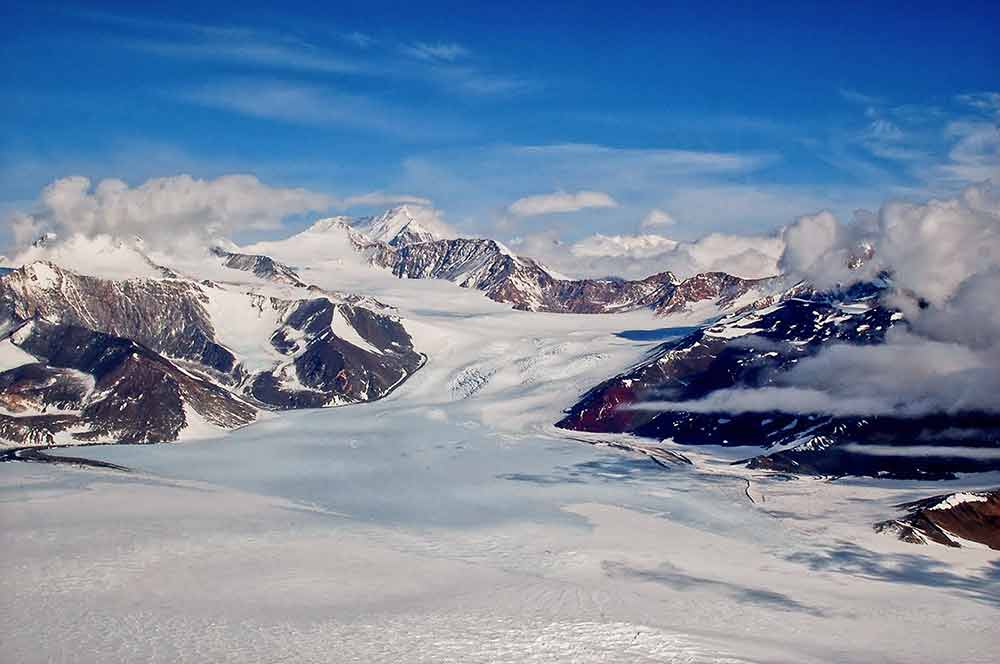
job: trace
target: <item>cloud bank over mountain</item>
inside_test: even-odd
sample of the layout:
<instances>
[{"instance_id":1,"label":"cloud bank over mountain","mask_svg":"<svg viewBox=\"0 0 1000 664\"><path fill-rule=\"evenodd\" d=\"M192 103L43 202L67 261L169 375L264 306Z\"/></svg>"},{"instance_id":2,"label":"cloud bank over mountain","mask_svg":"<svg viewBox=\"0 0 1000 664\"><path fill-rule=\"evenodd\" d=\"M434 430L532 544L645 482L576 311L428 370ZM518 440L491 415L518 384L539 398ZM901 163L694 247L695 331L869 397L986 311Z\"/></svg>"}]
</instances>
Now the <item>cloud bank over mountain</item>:
<instances>
[{"instance_id":1,"label":"cloud bank over mountain","mask_svg":"<svg viewBox=\"0 0 1000 664\"><path fill-rule=\"evenodd\" d=\"M652 233L635 235L608 235L596 234L572 243L565 243L552 233L540 233L520 238L512 244L521 253L536 257L562 272L576 276L640 278L651 274L669 270L682 278L702 272L722 271L745 278L761 278L779 274L778 262L785 246L778 235L748 236L714 233L692 242L677 241L663 235Z\"/></svg>"},{"instance_id":2,"label":"cloud bank over mountain","mask_svg":"<svg viewBox=\"0 0 1000 664\"><path fill-rule=\"evenodd\" d=\"M282 232L283 222L290 216L360 207L377 208L400 204L428 206L432 203L426 197L377 191L340 198L303 188L278 187L265 184L253 175L231 174L211 179L201 179L183 174L151 179L134 187L119 179L105 179L95 183L83 176L69 176L53 181L42 190L31 210L12 213L9 220L16 249L22 249L44 233L53 233L67 240L76 236L76 242L102 237L130 240L138 236L148 245L159 249L186 248L249 231Z\"/></svg>"},{"instance_id":3,"label":"cloud bank over mountain","mask_svg":"<svg viewBox=\"0 0 1000 664\"><path fill-rule=\"evenodd\" d=\"M43 231L69 236L80 234L89 237L104 235L122 237L139 236L150 242L169 244L188 239L230 235L240 230L271 230L279 228L282 220L290 215L329 209L338 202L334 197L304 189L274 187L264 184L252 175L228 175L208 180L179 175L152 179L133 188L120 179L105 179L94 185L87 177L73 176L59 179L44 188L39 197L37 211L16 216L17 241L22 242Z\"/></svg>"},{"instance_id":4,"label":"cloud bank over mountain","mask_svg":"<svg viewBox=\"0 0 1000 664\"><path fill-rule=\"evenodd\" d=\"M861 212L846 224L827 212L803 217L782 232L785 247L779 263L785 273L826 289L886 276L894 285L884 304L901 310L909 328L891 330L884 345L834 345L800 362L792 369L775 377L773 387L719 391L699 402L647 403L641 408L686 410L700 412L760 412L772 410L815 412L836 415L915 415L977 411L1000 412L1000 263L1000 200L989 184L970 186L956 198L917 204L888 202L876 213ZM751 336L744 343L756 343Z\"/></svg>"}]
</instances>

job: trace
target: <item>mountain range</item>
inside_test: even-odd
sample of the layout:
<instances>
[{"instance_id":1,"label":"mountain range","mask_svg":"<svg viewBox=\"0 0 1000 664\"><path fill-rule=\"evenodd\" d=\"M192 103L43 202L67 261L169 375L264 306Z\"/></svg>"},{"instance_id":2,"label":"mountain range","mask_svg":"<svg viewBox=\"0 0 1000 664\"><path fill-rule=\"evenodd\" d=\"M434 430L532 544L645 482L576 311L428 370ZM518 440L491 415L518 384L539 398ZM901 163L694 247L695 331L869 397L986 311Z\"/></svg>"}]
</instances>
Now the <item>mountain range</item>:
<instances>
[{"instance_id":1,"label":"mountain range","mask_svg":"<svg viewBox=\"0 0 1000 664\"><path fill-rule=\"evenodd\" d=\"M439 224L431 215L403 205L379 216L357 219L338 217L320 220L302 234L286 242L321 242L333 235L346 236L354 249L372 265L385 269L401 279L445 279L462 287L478 290L494 301L511 304L519 310L561 313L614 313L649 308L660 316L678 312L697 302L711 302L723 308L765 297L775 289L775 279L745 279L720 272L709 272L682 279L667 270L639 280L628 280L610 277L601 279L573 279L555 272L532 258L517 255L501 243L491 239L453 237L453 232Z\"/></svg>"},{"instance_id":2,"label":"mountain range","mask_svg":"<svg viewBox=\"0 0 1000 664\"><path fill-rule=\"evenodd\" d=\"M140 275L121 278L83 274L58 263L67 256L54 235L46 233L32 248L52 258L5 269L0 276L0 369L0 436L16 445L98 442L163 442L196 435L207 425L229 429L253 422L261 410L336 406L382 398L420 368L425 361L401 319L387 306L365 295L330 291L307 283L304 269L266 255L219 244L210 248L204 271L213 278L157 264L139 238L114 241L121 263L140 265ZM458 238L425 209L403 206L374 217L324 219L283 243L285 248L308 246L326 259L353 262L406 279L445 279L521 310L608 314L646 308L665 315L705 301L722 311L764 294L768 284L713 272L682 281L667 271L640 281L567 279L489 239ZM228 277L238 272L276 287L271 291ZM68 256L70 263L86 263L86 257Z\"/></svg>"},{"instance_id":3,"label":"mountain range","mask_svg":"<svg viewBox=\"0 0 1000 664\"><path fill-rule=\"evenodd\" d=\"M459 237L426 209L404 205L373 217L323 219L291 238L241 247L222 242L205 248L204 258L163 266L139 239L114 240L115 262L133 267L128 275L87 274L87 258L69 253L57 238L46 235L32 248L34 260L0 270L0 438L13 447L104 442L153 443L196 437L253 423L263 411L340 406L384 398L428 361L412 334L413 323L370 295L325 289L310 282L321 265L356 277L355 286L379 274L398 280L443 279L525 312L612 315L644 310L663 317L682 314L704 322L649 350L636 364L592 387L566 410L557 427L596 436L627 435L683 446L716 445L750 450L740 463L751 469L837 477L847 475L903 479L947 479L966 472L1000 469L1000 417L976 411L911 416L808 413L778 406L753 409L691 407L721 393L777 386L794 366L833 344L882 345L892 330L910 325L902 312L886 304L894 287L889 274L845 288L821 289L781 277L746 279L716 271L680 278L667 270L639 280L567 278L491 239ZM924 445L981 450L983 454L912 453L915 440ZM897 524L896 531L911 537L914 528Z\"/></svg>"}]
</instances>

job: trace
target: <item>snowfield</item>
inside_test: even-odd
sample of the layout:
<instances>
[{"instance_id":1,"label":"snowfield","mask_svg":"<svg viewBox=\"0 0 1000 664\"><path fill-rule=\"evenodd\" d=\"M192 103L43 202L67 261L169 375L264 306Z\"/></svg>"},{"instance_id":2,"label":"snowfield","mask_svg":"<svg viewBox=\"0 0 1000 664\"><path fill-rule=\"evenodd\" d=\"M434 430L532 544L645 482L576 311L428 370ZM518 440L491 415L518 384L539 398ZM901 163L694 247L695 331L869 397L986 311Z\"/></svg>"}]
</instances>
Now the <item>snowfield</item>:
<instances>
[{"instance_id":1,"label":"snowfield","mask_svg":"<svg viewBox=\"0 0 1000 664\"><path fill-rule=\"evenodd\" d=\"M0 516L4 556L0 562L0 653L10 662L790 662L994 662L1000 643L1000 551L910 545L873 532L872 523L893 516L894 505L935 493L978 490L1000 483L996 475L939 483L799 480L729 466L740 450L675 449L695 462L665 467L646 456L607 447L637 443L622 436L570 436L551 425L582 391L639 361L663 338L641 342L620 332L690 326L714 314L706 310L657 319L644 312L620 315L541 314L515 311L448 282L399 279L344 260L308 264L293 246L270 243L268 254L300 269L304 281L330 289L364 292L397 309L428 364L383 400L363 405L276 414L225 435L199 425L197 439L172 445L86 447L60 452L127 466L133 473L20 463L0 464ZM318 253L319 238L301 251Z\"/></svg>"}]
</instances>

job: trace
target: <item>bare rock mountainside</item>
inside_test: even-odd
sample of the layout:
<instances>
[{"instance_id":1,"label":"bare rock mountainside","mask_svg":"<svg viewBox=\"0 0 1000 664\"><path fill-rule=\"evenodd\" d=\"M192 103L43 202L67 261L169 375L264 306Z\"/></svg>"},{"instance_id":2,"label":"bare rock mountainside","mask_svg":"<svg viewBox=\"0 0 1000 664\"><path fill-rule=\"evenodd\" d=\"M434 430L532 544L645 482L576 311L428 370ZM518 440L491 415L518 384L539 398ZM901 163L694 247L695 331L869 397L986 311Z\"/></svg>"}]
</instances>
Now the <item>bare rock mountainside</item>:
<instances>
[{"instance_id":1,"label":"bare rock mountainside","mask_svg":"<svg viewBox=\"0 0 1000 664\"><path fill-rule=\"evenodd\" d=\"M383 308L360 305L361 297L346 301L327 294L301 299L283 299L181 278L111 280L77 274L49 263L39 261L0 275L0 438L16 445L93 442L166 442L206 425L230 429L256 420L258 409L318 407L361 402L381 398L422 366L424 360L401 321ZM281 279L289 273L270 265Z\"/></svg>"},{"instance_id":2,"label":"bare rock mountainside","mask_svg":"<svg viewBox=\"0 0 1000 664\"><path fill-rule=\"evenodd\" d=\"M729 308L742 299L748 303L771 294L776 288L776 279L745 279L719 272L704 273L683 280L667 270L637 281L614 278L592 279L572 279L556 274L534 259L517 255L496 240L479 238L455 238L449 229L442 228L426 210L412 206L400 206L377 217L320 219L308 232L315 237L329 232L346 234L353 245L372 265L390 270L395 276L406 279L445 279L462 287L478 290L494 301L508 303L521 310L560 313L612 313L652 308L659 316L685 310L695 303L712 302L722 309Z\"/></svg>"},{"instance_id":3,"label":"bare rock mountainside","mask_svg":"<svg viewBox=\"0 0 1000 664\"><path fill-rule=\"evenodd\" d=\"M213 247L210 252L223 259L223 265L228 268L249 272L262 279L274 282L287 284L291 286L302 287L306 286L292 267L285 265L266 256L230 252L218 247Z\"/></svg>"},{"instance_id":4,"label":"bare rock mountainside","mask_svg":"<svg viewBox=\"0 0 1000 664\"><path fill-rule=\"evenodd\" d=\"M875 530L897 536L900 540L917 544L927 544L931 542L957 548L968 546L972 543L987 546L992 549L1000 550L1000 488L987 491L964 492L941 495L897 506L908 514L904 516L875 524Z\"/></svg>"},{"instance_id":5,"label":"bare rock mountainside","mask_svg":"<svg viewBox=\"0 0 1000 664\"><path fill-rule=\"evenodd\" d=\"M964 412L910 417L821 415L776 409L765 412L728 412L724 405L716 405L709 413L674 405L704 399L719 391L736 388L755 389L781 384L782 373L831 344L880 344L892 327L907 324L902 314L883 306L880 296L887 284L870 282L839 292L821 292L802 286L790 290L771 304L736 313L657 347L639 364L589 390L556 425L565 429L602 433L627 433L689 445L758 446L762 452L745 461L748 467L793 473L832 476L848 475L922 479L952 479L956 473L1000 469L1000 461L995 454L952 456L908 453L915 441L942 447L1000 449L1000 417L983 412Z\"/></svg>"}]
</instances>

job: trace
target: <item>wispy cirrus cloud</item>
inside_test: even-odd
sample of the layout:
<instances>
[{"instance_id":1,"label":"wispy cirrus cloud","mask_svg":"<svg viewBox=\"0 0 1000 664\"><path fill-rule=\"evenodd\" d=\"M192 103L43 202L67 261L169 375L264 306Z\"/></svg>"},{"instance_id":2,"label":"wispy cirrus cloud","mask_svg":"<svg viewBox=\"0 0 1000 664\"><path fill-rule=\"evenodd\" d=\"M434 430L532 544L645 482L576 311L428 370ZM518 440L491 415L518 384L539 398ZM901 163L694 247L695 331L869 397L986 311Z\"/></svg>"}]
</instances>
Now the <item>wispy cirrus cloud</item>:
<instances>
[{"instance_id":1,"label":"wispy cirrus cloud","mask_svg":"<svg viewBox=\"0 0 1000 664\"><path fill-rule=\"evenodd\" d=\"M621 148L603 145L576 143L525 146L514 149L521 154L543 160L556 160L577 159L598 161L608 168L620 168L639 165L655 170L661 174L666 172L699 174L747 171L759 168L774 160L774 156L768 154L645 148Z\"/></svg>"},{"instance_id":2,"label":"wispy cirrus cloud","mask_svg":"<svg viewBox=\"0 0 1000 664\"><path fill-rule=\"evenodd\" d=\"M245 115L289 123L321 127L339 127L388 134L409 140L451 138L468 134L469 130L459 121L444 122L432 117L420 117L407 110L399 109L366 96L343 93L327 87L275 80L233 79L224 82L171 92L171 96L186 102Z\"/></svg>"},{"instance_id":3,"label":"wispy cirrus cloud","mask_svg":"<svg viewBox=\"0 0 1000 664\"><path fill-rule=\"evenodd\" d=\"M453 42L440 42L434 43L418 42L402 47L402 51L408 55L422 60L431 61L441 61L452 62L468 55L469 55L469 50L460 44Z\"/></svg>"},{"instance_id":4,"label":"wispy cirrus cloud","mask_svg":"<svg viewBox=\"0 0 1000 664\"><path fill-rule=\"evenodd\" d=\"M745 177L780 160L776 155L754 152L701 151L659 148L627 148L596 144L564 143L544 145L493 145L471 150L448 150L415 155L404 160L400 179L392 185L407 190L432 192L437 200L450 200L449 208L457 217L470 216L470 223L487 233L486 223L499 223L507 230L514 230L519 220L529 217L515 214L510 202L558 191L568 198L575 192L599 190L619 204L619 208L579 208L574 215L564 214L546 219L547 229L567 225L566 231L572 234L606 231L620 234L625 227L639 231L642 220L654 207L666 210L683 222L674 227L683 238L690 238L722 224L732 229L763 222L769 227L790 220L805 210L818 209L828 197L797 195L776 210L773 203L781 199L778 194L752 196L751 186L731 184L733 177ZM727 185L742 195L732 206L723 199L715 199ZM721 224L716 224L706 209L724 212ZM708 191L705 197L692 196L697 191ZM741 206L752 202L751 210ZM661 214L654 221L664 222Z\"/></svg>"},{"instance_id":5,"label":"wispy cirrus cloud","mask_svg":"<svg viewBox=\"0 0 1000 664\"><path fill-rule=\"evenodd\" d=\"M934 196L953 196L969 183L1000 179L1000 92L980 91L958 94L933 104L895 103L891 100L842 89L839 95L852 105L863 109L851 124L830 130L826 136L803 141L815 155L848 178L891 194L913 200Z\"/></svg>"},{"instance_id":6,"label":"wispy cirrus cloud","mask_svg":"<svg viewBox=\"0 0 1000 664\"><path fill-rule=\"evenodd\" d=\"M411 204L424 206L428 206L432 205L432 201L425 197L406 194L397 194L378 191L363 194L350 196L342 200L340 207L347 209L355 207L379 207L406 204Z\"/></svg>"},{"instance_id":7,"label":"wispy cirrus cloud","mask_svg":"<svg viewBox=\"0 0 1000 664\"><path fill-rule=\"evenodd\" d=\"M293 31L253 28L236 25L217 25L175 21L156 21L128 16L96 12L77 14L88 20L110 25L127 33L114 43L131 49L163 57L219 62L250 67L334 75L406 80L426 84L450 94L485 96L499 96L525 93L535 86L520 76L493 72L472 58L472 50L454 41L417 40L396 49L371 49L380 39L366 31L335 31L336 43L331 47L328 30L321 35L311 33L307 25ZM351 47L336 49L336 44Z\"/></svg>"},{"instance_id":8,"label":"wispy cirrus cloud","mask_svg":"<svg viewBox=\"0 0 1000 664\"><path fill-rule=\"evenodd\" d=\"M364 32L358 31L353 31L346 33L339 33L339 36L344 40L359 48L365 49L370 47L378 41L372 36Z\"/></svg>"},{"instance_id":9,"label":"wispy cirrus cloud","mask_svg":"<svg viewBox=\"0 0 1000 664\"><path fill-rule=\"evenodd\" d=\"M857 90L850 88L841 88L837 91L844 100L857 105L868 106L881 104L885 101L880 97L863 93Z\"/></svg>"},{"instance_id":10,"label":"wispy cirrus cloud","mask_svg":"<svg viewBox=\"0 0 1000 664\"><path fill-rule=\"evenodd\" d=\"M240 33L240 38L211 39L207 41L183 43L137 39L121 42L131 48L160 56L198 60L208 59L280 69L291 69L340 74L377 74L378 70L367 63L351 57L333 54L300 44L269 42L254 35L246 38Z\"/></svg>"},{"instance_id":11,"label":"wispy cirrus cloud","mask_svg":"<svg viewBox=\"0 0 1000 664\"><path fill-rule=\"evenodd\" d=\"M971 108L979 111L990 117L1000 118L1000 92L989 91L987 92L976 92L957 95L956 101Z\"/></svg>"}]
</instances>

